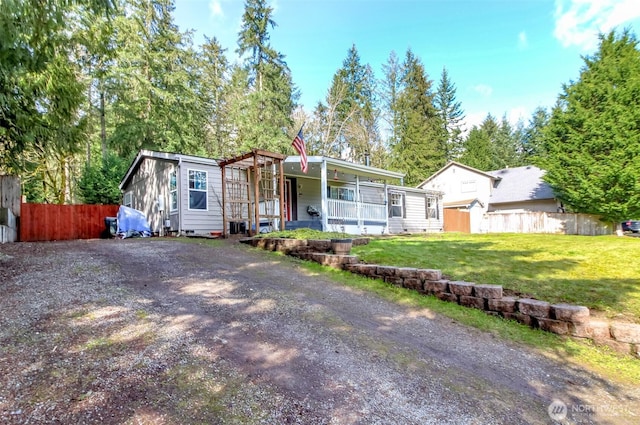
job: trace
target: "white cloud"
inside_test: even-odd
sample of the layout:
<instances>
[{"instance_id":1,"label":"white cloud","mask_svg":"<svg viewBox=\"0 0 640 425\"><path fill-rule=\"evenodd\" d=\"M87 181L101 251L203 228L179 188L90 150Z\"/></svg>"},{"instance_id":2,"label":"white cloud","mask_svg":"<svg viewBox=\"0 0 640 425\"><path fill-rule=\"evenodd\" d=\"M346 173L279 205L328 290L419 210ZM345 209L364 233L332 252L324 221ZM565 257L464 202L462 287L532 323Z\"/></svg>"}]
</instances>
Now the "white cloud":
<instances>
[{"instance_id":1,"label":"white cloud","mask_svg":"<svg viewBox=\"0 0 640 425\"><path fill-rule=\"evenodd\" d=\"M640 18L640 5L637 0L556 0L554 36L559 40L564 47L577 46L586 51L591 50L598 46L598 33L606 33L628 22Z\"/></svg>"},{"instance_id":2,"label":"white cloud","mask_svg":"<svg viewBox=\"0 0 640 425\"><path fill-rule=\"evenodd\" d=\"M518 48L522 50L526 49L528 46L528 41L527 36L525 31L521 31L518 35Z\"/></svg>"},{"instance_id":3,"label":"white cloud","mask_svg":"<svg viewBox=\"0 0 640 425\"><path fill-rule=\"evenodd\" d=\"M493 89L492 87L484 84L479 84L475 86L474 87L474 91L475 91L480 94L484 97L488 97L492 95Z\"/></svg>"},{"instance_id":4,"label":"white cloud","mask_svg":"<svg viewBox=\"0 0 640 425\"><path fill-rule=\"evenodd\" d=\"M211 0L209 4L209 9L211 13L211 16L215 18L223 18L224 16L224 12L222 8L221 0Z\"/></svg>"}]
</instances>

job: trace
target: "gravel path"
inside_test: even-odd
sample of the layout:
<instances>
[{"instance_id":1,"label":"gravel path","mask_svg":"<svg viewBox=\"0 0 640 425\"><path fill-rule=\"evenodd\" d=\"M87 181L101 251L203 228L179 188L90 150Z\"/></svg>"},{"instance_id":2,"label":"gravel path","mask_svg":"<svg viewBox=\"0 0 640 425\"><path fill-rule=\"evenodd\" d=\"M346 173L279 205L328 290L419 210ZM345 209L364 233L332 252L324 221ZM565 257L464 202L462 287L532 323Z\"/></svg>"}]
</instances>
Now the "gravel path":
<instances>
[{"instance_id":1,"label":"gravel path","mask_svg":"<svg viewBox=\"0 0 640 425\"><path fill-rule=\"evenodd\" d=\"M430 312L390 303L370 294L341 286L320 275L309 275L292 259L274 257L227 240L213 246L169 240L104 240L0 245L0 423L225 424L525 424L556 423L640 424L640 389L620 387L589 372L568 366Z\"/></svg>"}]
</instances>

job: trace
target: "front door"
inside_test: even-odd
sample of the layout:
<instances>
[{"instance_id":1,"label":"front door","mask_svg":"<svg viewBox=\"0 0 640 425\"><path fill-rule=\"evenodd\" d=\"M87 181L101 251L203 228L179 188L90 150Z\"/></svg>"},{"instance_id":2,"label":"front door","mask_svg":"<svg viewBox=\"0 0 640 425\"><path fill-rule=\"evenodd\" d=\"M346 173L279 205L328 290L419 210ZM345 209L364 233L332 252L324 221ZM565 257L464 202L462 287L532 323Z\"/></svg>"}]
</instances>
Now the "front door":
<instances>
[{"instance_id":1,"label":"front door","mask_svg":"<svg viewBox=\"0 0 640 425\"><path fill-rule=\"evenodd\" d=\"M295 220L292 214L294 207L293 203L294 203L295 198L292 193L292 179L285 179L284 191L285 219L287 221L291 221Z\"/></svg>"}]
</instances>

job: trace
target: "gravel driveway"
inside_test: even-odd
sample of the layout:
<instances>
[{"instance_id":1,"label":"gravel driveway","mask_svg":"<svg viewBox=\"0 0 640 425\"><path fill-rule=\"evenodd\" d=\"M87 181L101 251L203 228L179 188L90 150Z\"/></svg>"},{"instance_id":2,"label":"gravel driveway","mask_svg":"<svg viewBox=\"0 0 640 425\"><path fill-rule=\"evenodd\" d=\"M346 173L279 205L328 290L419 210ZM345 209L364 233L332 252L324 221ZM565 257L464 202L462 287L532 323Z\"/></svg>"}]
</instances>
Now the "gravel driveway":
<instances>
[{"instance_id":1,"label":"gravel driveway","mask_svg":"<svg viewBox=\"0 0 640 425\"><path fill-rule=\"evenodd\" d=\"M6 244L0 247L0 423L193 424L289 424L509 424L572 423L639 424L640 390L612 384L591 373L548 358L430 312L391 303L376 296L336 284L322 275L310 275L293 259L281 258L226 240L213 246L168 239L138 239Z\"/></svg>"}]
</instances>

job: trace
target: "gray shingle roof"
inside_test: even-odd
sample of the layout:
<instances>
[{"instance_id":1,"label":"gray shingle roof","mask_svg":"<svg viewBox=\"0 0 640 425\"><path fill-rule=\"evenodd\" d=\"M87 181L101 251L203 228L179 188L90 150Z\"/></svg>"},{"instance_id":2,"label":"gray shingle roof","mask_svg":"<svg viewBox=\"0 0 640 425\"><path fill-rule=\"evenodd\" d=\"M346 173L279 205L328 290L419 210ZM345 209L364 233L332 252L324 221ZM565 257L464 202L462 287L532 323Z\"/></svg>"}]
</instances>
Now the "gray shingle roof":
<instances>
[{"instance_id":1,"label":"gray shingle roof","mask_svg":"<svg viewBox=\"0 0 640 425\"><path fill-rule=\"evenodd\" d=\"M510 168L499 170L489 171L488 174L500 179L493 191L489 201L492 204L535 200L551 199L555 198L553 191L549 185L541 179L546 171L534 166L523 166L525 167Z\"/></svg>"}]
</instances>

